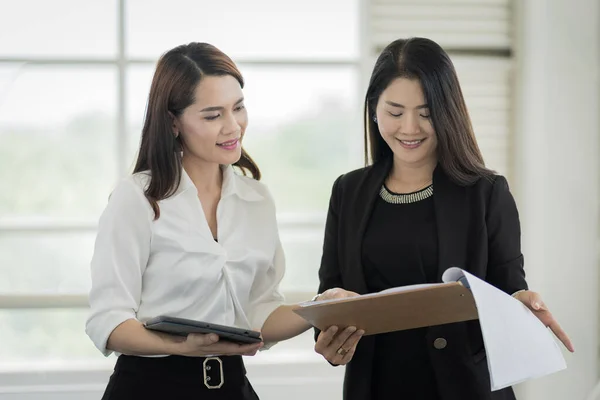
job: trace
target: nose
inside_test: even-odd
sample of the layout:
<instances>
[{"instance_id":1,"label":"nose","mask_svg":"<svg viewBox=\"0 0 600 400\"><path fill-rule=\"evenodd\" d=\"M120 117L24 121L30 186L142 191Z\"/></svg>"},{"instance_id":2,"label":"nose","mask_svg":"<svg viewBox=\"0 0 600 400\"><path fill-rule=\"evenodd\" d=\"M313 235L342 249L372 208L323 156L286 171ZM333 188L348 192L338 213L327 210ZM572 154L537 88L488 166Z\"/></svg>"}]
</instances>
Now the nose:
<instances>
[{"instance_id":1,"label":"nose","mask_svg":"<svg viewBox=\"0 0 600 400\"><path fill-rule=\"evenodd\" d=\"M240 130L241 127L234 114L230 113L228 113L225 118L224 120L224 124L222 128L222 133L225 135L237 134Z\"/></svg>"},{"instance_id":2,"label":"nose","mask_svg":"<svg viewBox=\"0 0 600 400\"><path fill-rule=\"evenodd\" d=\"M404 118L405 117L401 126L402 133L408 135L412 135L420 133L419 116L412 112L408 112L404 114Z\"/></svg>"}]
</instances>

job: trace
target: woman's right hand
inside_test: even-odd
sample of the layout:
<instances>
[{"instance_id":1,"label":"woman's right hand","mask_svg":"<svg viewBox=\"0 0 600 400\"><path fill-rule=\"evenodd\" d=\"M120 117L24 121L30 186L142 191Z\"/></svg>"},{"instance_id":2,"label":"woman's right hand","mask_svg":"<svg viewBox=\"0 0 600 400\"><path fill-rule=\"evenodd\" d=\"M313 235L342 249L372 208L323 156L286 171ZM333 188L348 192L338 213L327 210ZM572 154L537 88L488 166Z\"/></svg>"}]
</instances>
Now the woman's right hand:
<instances>
[{"instance_id":1,"label":"woman's right hand","mask_svg":"<svg viewBox=\"0 0 600 400\"><path fill-rule=\"evenodd\" d=\"M222 340L215 334L190 334L186 337L176 338L176 349L175 353L178 355L196 357L202 357L212 355L222 356L235 355L242 355L251 356L255 355L260 348L264 346L263 342L252 344L238 344L226 340Z\"/></svg>"},{"instance_id":2,"label":"woman's right hand","mask_svg":"<svg viewBox=\"0 0 600 400\"><path fill-rule=\"evenodd\" d=\"M364 333L364 330L357 330L356 327L349 327L338 333L339 327L333 326L324 331L320 332L315 345L315 351L323 356L326 360L335 365L345 365L351 361L356 349L357 344Z\"/></svg>"},{"instance_id":3,"label":"woman's right hand","mask_svg":"<svg viewBox=\"0 0 600 400\"><path fill-rule=\"evenodd\" d=\"M357 345L364 332L363 330L359 330L355 327L349 327L338 333L339 327L335 326L331 326L325 331L320 332L315 345L315 351L323 356L326 360L335 365L344 365L350 362L354 354ZM360 294L335 287L328 290L319 295L318 300L341 299L359 296Z\"/></svg>"}]
</instances>

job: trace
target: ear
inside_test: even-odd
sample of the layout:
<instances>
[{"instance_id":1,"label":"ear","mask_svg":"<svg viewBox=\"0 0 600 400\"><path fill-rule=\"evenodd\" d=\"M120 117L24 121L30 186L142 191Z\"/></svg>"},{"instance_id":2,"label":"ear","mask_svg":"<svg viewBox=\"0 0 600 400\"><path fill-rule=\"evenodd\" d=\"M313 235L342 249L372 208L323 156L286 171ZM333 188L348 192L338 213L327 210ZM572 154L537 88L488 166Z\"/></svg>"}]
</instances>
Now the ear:
<instances>
[{"instance_id":1,"label":"ear","mask_svg":"<svg viewBox=\"0 0 600 400\"><path fill-rule=\"evenodd\" d=\"M168 113L171 119L171 126L172 132L176 139L179 135L181 130L180 131L179 121L172 113L171 111L168 111Z\"/></svg>"}]
</instances>

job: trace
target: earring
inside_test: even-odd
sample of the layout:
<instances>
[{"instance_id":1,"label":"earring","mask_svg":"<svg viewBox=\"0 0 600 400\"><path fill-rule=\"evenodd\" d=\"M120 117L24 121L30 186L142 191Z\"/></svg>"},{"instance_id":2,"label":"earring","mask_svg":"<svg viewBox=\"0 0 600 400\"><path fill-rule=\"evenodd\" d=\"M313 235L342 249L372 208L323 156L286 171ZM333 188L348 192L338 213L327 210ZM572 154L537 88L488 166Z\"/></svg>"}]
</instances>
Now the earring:
<instances>
[{"instance_id":1,"label":"earring","mask_svg":"<svg viewBox=\"0 0 600 400\"><path fill-rule=\"evenodd\" d=\"M376 124L378 121L376 116L373 116L373 120Z\"/></svg>"}]
</instances>

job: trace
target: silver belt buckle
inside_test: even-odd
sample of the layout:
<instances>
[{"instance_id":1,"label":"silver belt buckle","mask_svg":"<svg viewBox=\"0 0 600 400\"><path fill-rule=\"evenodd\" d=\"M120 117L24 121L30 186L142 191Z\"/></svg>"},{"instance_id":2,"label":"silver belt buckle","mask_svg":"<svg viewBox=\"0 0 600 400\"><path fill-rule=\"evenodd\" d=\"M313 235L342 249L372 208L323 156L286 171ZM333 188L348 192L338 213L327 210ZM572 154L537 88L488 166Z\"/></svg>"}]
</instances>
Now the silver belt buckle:
<instances>
[{"instance_id":1,"label":"silver belt buckle","mask_svg":"<svg viewBox=\"0 0 600 400\"><path fill-rule=\"evenodd\" d=\"M203 363L203 378L205 386L209 389L220 389L224 383L223 364L222 360L218 357L206 357ZM214 367L208 364L209 361L217 361L219 368L219 375L220 381L218 384L214 384L208 383L211 381L211 377L206 373Z\"/></svg>"}]
</instances>

